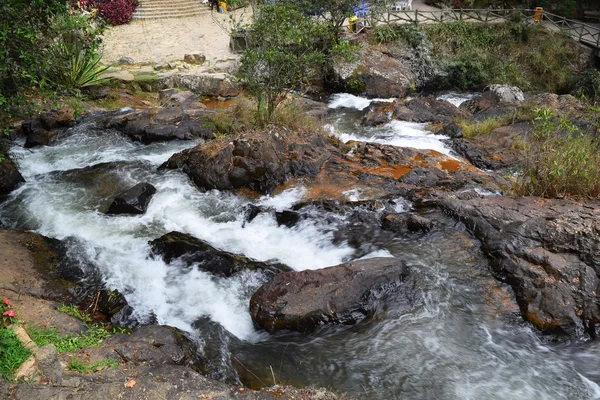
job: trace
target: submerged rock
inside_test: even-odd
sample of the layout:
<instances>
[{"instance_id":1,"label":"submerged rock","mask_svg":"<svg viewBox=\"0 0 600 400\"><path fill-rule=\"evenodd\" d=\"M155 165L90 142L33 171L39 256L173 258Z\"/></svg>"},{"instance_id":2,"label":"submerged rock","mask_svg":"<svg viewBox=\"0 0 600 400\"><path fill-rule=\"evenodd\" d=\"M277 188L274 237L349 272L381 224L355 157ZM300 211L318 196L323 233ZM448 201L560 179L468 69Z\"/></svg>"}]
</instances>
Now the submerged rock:
<instances>
[{"instance_id":1,"label":"submerged rock","mask_svg":"<svg viewBox=\"0 0 600 400\"><path fill-rule=\"evenodd\" d=\"M392 258L373 258L364 260L359 260L323 269L283 273L276 275L272 281L262 286L250 299L250 310L253 320L262 327L270 331L285 329L304 332L310 332L319 325L327 323L340 324L354 324L376 312L384 296L398 287L405 278L408 272L407 268L403 261Z\"/></svg>"},{"instance_id":2,"label":"submerged rock","mask_svg":"<svg viewBox=\"0 0 600 400\"><path fill-rule=\"evenodd\" d=\"M148 183L139 183L133 187L119 194L115 199L106 212L108 214L144 214L152 197L156 192L156 188L152 185Z\"/></svg>"},{"instance_id":3,"label":"submerged rock","mask_svg":"<svg viewBox=\"0 0 600 400\"><path fill-rule=\"evenodd\" d=\"M16 188L25 181L13 162L10 160L6 159L0 162L0 195L4 195L9 193Z\"/></svg>"},{"instance_id":4,"label":"submerged rock","mask_svg":"<svg viewBox=\"0 0 600 400\"><path fill-rule=\"evenodd\" d=\"M445 200L440 202L441 207L448 213L464 222L482 242L482 248L489 257L492 269L496 277L512 286L523 317L539 328L552 332L586 332L593 336L599 334L600 309L600 202L590 201L583 203L566 200L551 200L532 197L516 198L498 196L471 200Z\"/></svg>"},{"instance_id":5,"label":"submerged rock","mask_svg":"<svg viewBox=\"0 0 600 400\"><path fill-rule=\"evenodd\" d=\"M189 266L195 264L202 270L218 276L228 277L236 273L247 270L261 270L272 274L292 270L287 266L280 263L273 263L263 262L217 249L211 246L206 242L190 235L178 232L170 232L150 242L151 248L154 254L160 255L167 264L175 259L179 259Z\"/></svg>"}]
</instances>

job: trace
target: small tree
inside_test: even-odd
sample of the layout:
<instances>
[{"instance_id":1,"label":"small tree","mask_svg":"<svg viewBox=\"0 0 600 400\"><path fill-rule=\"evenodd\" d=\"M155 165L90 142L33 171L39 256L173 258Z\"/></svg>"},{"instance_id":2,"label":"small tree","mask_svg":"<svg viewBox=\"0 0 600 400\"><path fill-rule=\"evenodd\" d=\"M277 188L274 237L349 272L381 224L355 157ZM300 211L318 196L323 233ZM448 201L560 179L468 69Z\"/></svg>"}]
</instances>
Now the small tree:
<instances>
[{"instance_id":1,"label":"small tree","mask_svg":"<svg viewBox=\"0 0 600 400\"><path fill-rule=\"evenodd\" d=\"M269 122L276 108L284 99L289 90L304 92L311 81L322 73L324 67L334 55L339 54L348 44L340 39L336 28L329 22L310 17L295 5L271 3L260 8L249 33L248 42L249 46L241 58L241 64L238 74L239 79L258 100L260 119L264 122Z\"/></svg>"}]
</instances>

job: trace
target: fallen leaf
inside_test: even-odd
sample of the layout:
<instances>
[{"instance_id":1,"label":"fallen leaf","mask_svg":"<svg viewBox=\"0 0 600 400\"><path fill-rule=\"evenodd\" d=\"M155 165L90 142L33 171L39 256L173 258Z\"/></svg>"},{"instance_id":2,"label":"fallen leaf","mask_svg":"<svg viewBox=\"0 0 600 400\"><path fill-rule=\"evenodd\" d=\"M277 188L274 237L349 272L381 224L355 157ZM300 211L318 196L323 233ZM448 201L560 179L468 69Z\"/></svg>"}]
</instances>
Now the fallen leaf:
<instances>
[{"instance_id":1,"label":"fallen leaf","mask_svg":"<svg viewBox=\"0 0 600 400\"><path fill-rule=\"evenodd\" d=\"M134 380L129 380L125 385L125 387L130 388L136 385L136 381Z\"/></svg>"}]
</instances>

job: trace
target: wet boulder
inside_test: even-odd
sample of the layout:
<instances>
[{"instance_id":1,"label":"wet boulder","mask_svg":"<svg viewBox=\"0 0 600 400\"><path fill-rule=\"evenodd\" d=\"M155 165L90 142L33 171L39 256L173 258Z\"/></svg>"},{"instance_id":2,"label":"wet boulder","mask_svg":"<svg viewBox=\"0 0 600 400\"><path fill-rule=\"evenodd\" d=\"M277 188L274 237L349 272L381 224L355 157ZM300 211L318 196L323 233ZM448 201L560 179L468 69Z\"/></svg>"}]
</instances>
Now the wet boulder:
<instances>
[{"instance_id":1,"label":"wet boulder","mask_svg":"<svg viewBox=\"0 0 600 400\"><path fill-rule=\"evenodd\" d=\"M148 183L140 183L121 193L117 196L109 207L106 213L109 214L144 214L152 197L156 192L156 188L152 185Z\"/></svg>"},{"instance_id":2,"label":"wet boulder","mask_svg":"<svg viewBox=\"0 0 600 400\"><path fill-rule=\"evenodd\" d=\"M453 123L451 123L435 134L439 135L443 135L448 137L451 139L458 139L463 137L463 133L462 128L460 128L457 124Z\"/></svg>"},{"instance_id":3,"label":"wet boulder","mask_svg":"<svg viewBox=\"0 0 600 400\"><path fill-rule=\"evenodd\" d=\"M241 255L238 255L214 248L206 242L190 235L178 232L170 232L150 242L151 249L154 254L161 256L166 263L171 263L173 260L178 259L188 266L195 265L202 270L218 276L227 277L231 276L236 273L248 270L260 270L272 275L273 274L285 271L292 271L289 267L280 263L261 262Z\"/></svg>"},{"instance_id":4,"label":"wet boulder","mask_svg":"<svg viewBox=\"0 0 600 400\"><path fill-rule=\"evenodd\" d=\"M272 281L260 287L250 300L250 312L255 323L271 332L282 329L304 332L312 331L320 324L354 324L375 313L379 308L385 296L400 286L409 272L403 261L393 258L372 258L364 260L359 260L322 269L277 274Z\"/></svg>"},{"instance_id":5,"label":"wet boulder","mask_svg":"<svg viewBox=\"0 0 600 400\"><path fill-rule=\"evenodd\" d=\"M432 96L426 97L418 97L407 101L403 99L396 100L393 110L393 117L400 120L412 122L423 123L427 122L448 124L452 123L453 119L457 117L462 117L466 116L465 111L458 108L452 104L445 100L439 100Z\"/></svg>"},{"instance_id":6,"label":"wet boulder","mask_svg":"<svg viewBox=\"0 0 600 400\"><path fill-rule=\"evenodd\" d=\"M407 214L389 213L384 216L382 220L382 228L385 230L400 234L413 233L427 233L435 226L435 222L423 216L412 214Z\"/></svg>"},{"instance_id":7,"label":"wet boulder","mask_svg":"<svg viewBox=\"0 0 600 400\"><path fill-rule=\"evenodd\" d=\"M467 160L477 167L486 170L497 170L515 166L518 164L523 157L522 151L518 149L518 142L523 142L524 138L528 135L531 129L531 124L527 121L497 128L487 134L483 134L470 138L463 138L455 139L449 142L450 147L459 155Z\"/></svg>"},{"instance_id":8,"label":"wet boulder","mask_svg":"<svg viewBox=\"0 0 600 400\"><path fill-rule=\"evenodd\" d=\"M23 133L26 137L26 141L24 145L25 148L31 148L39 146L46 146L50 144L51 137L51 133L42 126L41 122L34 120L31 120L22 122L22 129Z\"/></svg>"},{"instance_id":9,"label":"wet boulder","mask_svg":"<svg viewBox=\"0 0 600 400\"><path fill-rule=\"evenodd\" d=\"M297 212L288 210L283 211L275 213L278 225L283 225L289 228L294 226L298 223L302 216Z\"/></svg>"},{"instance_id":10,"label":"wet boulder","mask_svg":"<svg viewBox=\"0 0 600 400\"><path fill-rule=\"evenodd\" d=\"M496 196L469 200L444 200L439 203L445 212L464 222L477 238L482 241L482 248L489 258L493 273L496 277L512 286L523 317L537 327L550 332L567 333L586 332L593 337L599 333L600 313L600 201L588 201L581 203L575 201L555 199L551 200L532 197L516 198Z\"/></svg>"},{"instance_id":11,"label":"wet boulder","mask_svg":"<svg viewBox=\"0 0 600 400\"><path fill-rule=\"evenodd\" d=\"M39 119L33 120L23 121L21 126L23 133L26 137L25 148L30 148L40 146L46 146L51 144L56 135L60 131L57 129L67 127L73 122L74 112L71 108L63 108L56 110L52 110L41 115Z\"/></svg>"},{"instance_id":12,"label":"wet boulder","mask_svg":"<svg viewBox=\"0 0 600 400\"><path fill-rule=\"evenodd\" d=\"M99 348L92 351L92 355L99 359L106 358L118 359L136 365L143 364L156 366L161 365L195 365L201 369L202 364L197 357L196 345L177 329L170 326L150 325L141 327L130 334L115 334L104 340Z\"/></svg>"},{"instance_id":13,"label":"wet boulder","mask_svg":"<svg viewBox=\"0 0 600 400\"><path fill-rule=\"evenodd\" d=\"M99 122L104 128L117 130L134 140L146 144L157 142L176 140L188 140L199 138L207 140L213 138L215 130L211 118L212 113L203 109L191 110L184 110L180 108L153 108L139 111L132 110L124 113L108 113L103 117L98 117Z\"/></svg>"},{"instance_id":14,"label":"wet boulder","mask_svg":"<svg viewBox=\"0 0 600 400\"><path fill-rule=\"evenodd\" d=\"M6 159L0 162L0 195L4 195L9 193L25 181L13 162L10 160Z\"/></svg>"},{"instance_id":15,"label":"wet boulder","mask_svg":"<svg viewBox=\"0 0 600 400\"><path fill-rule=\"evenodd\" d=\"M162 167L170 169L181 169L188 174L199 188L207 190L214 189L225 190L245 188L265 194L271 193L277 186L294 176L315 176L330 156L330 144L322 134L307 132L290 132L283 128L256 132L246 132L234 139L229 138L219 138L209 143L201 143L194 148L185 150L172 156Z\"/></svg>"}]
</instances>

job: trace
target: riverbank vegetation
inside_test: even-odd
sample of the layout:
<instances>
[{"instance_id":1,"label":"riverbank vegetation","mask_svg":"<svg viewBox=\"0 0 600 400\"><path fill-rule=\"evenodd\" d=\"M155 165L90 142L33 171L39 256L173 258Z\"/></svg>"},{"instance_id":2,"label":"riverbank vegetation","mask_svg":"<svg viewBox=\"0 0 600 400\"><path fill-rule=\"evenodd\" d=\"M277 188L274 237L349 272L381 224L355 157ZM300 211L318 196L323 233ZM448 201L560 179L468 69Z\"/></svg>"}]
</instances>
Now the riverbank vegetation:
<instances>
[{"instance_id":1,"label":"riverbank vegetation","mask_svg":"<svg viewBox=\"0 0 600 400\"><path fill-rule=\"evenodd\" d=\"M558 197L577 196L596 197L600 195L600 142L597 136L583 131L570 120L564 117L556 117L549 108L541 108L536 110L536 116L533 120L534 129L528 140L523 165L523 170L515 186L516 193L523 196ZM594 106L591 112L600 115L600 107Z\"/></svg>"},{"instance_id":2,"label":"riverbank vegetation","mask_svg":"<svg viewBox=\"0 0 600 400\"><path fill-rule=\"evenodd\" d=\"M514 85L528 91L537 90L555 93L567 93L575 90L577 83L578 61L582 53L581 49L571 39L560 33L552 33L542 26L532 25L517 21L500 24L479 24L455 21L446 23L430 24L422 24L414 26L393 25L376 29L374 37L377 42L387 42L400 41L413 48L425 49L434 61L438 72L428 86L439 88L456 88L464 90L476 89L490 83L502 83Z\"/></svg>"},{"instance_id":3,"label":"riverbank vegetation","mask_svg":"<svg viewBox=\"0 0 600 400\"><path fill-rule=\"evenodd\" d=\"M82 88L103 82L102 75L106 69L99 64L100 58L98 51L104 29L104 23L92 13L70 8L65 1L59 0L14 0L0 5L0 75L0 122L7 119L12 115L26 113L33 105L32 97L50 97L62 94L75 95Z\"/></svg>"}]
</instances>

